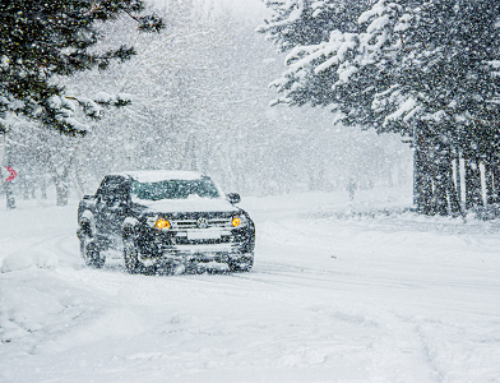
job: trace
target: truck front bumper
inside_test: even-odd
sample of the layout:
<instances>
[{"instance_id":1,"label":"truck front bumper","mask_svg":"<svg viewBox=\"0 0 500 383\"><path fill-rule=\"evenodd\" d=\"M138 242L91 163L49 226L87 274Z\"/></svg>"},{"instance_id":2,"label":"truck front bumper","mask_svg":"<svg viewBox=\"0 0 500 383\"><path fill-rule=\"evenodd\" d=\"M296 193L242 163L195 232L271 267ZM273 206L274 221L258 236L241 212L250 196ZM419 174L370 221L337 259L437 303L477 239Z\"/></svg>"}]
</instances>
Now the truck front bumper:
<instances>
[{"instance_id":1,"label":"truck front bumper","mask_svg":"<svg viewBox=\"0 0 500 383\"><path fill-rule=\"evenodd\" d=\"M155 256L147 256L139 255L139 261L145 266L151 266L156 265L157 267L176 272L192 272L199 273L207 271L213 271L222 272L232 270L232 264L253 263L253 253L243 253L238 250L239 247L223 245L186 245L182 246L168 246Z\"/></svg>"},{"instance_id":2,"label":"truck front bumper","mask_svg":"<svg viewBox=\"0 0 500 383\"><path fill-rule=\"evenodd\" d=\"M145 236L138 241L139 249L139 261L146 266L150 266L155 265L169 269L174 270L174 269L199 271L203 271L207 269L215 269L219 271L230 270L233 264L252 263L253 257L254 237L246 235L234 235L234 233L216 240L211 239L203 240L190 241L186 241L184 237L173 234L168 237L163 235L152 237Z\"/></svg>"}]
</instances>

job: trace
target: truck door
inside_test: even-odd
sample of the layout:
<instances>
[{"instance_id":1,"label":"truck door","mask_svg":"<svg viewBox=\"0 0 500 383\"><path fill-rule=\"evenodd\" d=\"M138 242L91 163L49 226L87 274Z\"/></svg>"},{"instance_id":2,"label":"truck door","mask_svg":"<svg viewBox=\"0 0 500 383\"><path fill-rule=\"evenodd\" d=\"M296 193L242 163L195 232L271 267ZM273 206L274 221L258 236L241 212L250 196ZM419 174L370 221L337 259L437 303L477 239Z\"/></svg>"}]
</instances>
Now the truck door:
<instances>
[{"instance_id":1,"label":"truck door","mask_svg":"<svg viewBox=\"0 0 500 383\"><path fill-rule=\"evenodd\" d=\"M130 194L129 196L130 186L128 180L120 176L108 176L103 181L97 193L97 206L96 225L98 232L105 236L121 236L121 231L123 223L126 217L129 206Z\"/></svg>"}]
</instances>

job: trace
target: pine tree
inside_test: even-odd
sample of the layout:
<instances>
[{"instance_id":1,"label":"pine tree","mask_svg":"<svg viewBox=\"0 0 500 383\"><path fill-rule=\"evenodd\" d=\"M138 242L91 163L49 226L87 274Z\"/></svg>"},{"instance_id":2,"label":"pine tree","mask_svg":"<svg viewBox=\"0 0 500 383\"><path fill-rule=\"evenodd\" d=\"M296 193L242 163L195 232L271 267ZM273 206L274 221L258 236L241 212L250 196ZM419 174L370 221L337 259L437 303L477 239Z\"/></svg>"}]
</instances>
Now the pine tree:
<instances>
[{"instance_id":1,"label":"pine tree","mask_svg":"<svg viewBox=\"0 0 500 383\"><path fill-rule=\"evenodd\" d=\"M469 0L381 0L365 10L358 19L359 31L333 30L326 41L296 45L287 57L288 70L274 85L282 95L277 101L290 105L329 105L344 122L375 128L379 132L397 132L411 137L418 153L417 179L421 180L420 189L421 212L447 214L448 210L457 211L458 199L451 176L451 163L458 154L468 158L485 160L499 157L499 114L500 78L496 72L500 61L500 3L496 0L475 1ZM280 25L281 30L287 30L285 25Z\"/></svg>"},{"instance_id":2,"label":"pine tree","mask_svg":"<svg viewBox=\"0 0 500 383\"><path fill-rule=\"evenodd\" d=\"M337 30L344 32L356 32L360 29L357 20L361 12L370 4L369 0L354 1L336 0L313 1L307 0L291 0L287 1L277 0L267 0L266 5L274 12L269 20L265 20L265 24L258 28L258 32L266 34L269 40L273 41L281 52L290 50L297 46L312 45L327 41L331 32Z\"/></svg>"},{"instance_id":3,"label":"pine tree","mask_svg":"<svg viewBox=\"0 0 500 383\"><path fill-rule=\"evenodd\" d=\"M142 0L33 0L28 3L22 0L11 0L0 2L0 94L0 129L5 129L13 115L19 115L41 122L47 127L69 134L85 134L85 125L73 118L73 113L77 105L81 106L86 114L91 117L99 117L101 105L123 106L130 101L128 97L122 95L112 96L101 93L93 98L85 97L65 97L64 88L57 84L57 76L70 76L77 72L97 68L105 70L112 60L125 61L135 54L134 48L124 46L98 54L92 49L101 37L97 29L98 24L115 19L121 15L128 15L137 22L139 30L148 32L161 30L164 26L163 21L155 15L139 15L145 8Z\"/></svg>"}]
</instances>

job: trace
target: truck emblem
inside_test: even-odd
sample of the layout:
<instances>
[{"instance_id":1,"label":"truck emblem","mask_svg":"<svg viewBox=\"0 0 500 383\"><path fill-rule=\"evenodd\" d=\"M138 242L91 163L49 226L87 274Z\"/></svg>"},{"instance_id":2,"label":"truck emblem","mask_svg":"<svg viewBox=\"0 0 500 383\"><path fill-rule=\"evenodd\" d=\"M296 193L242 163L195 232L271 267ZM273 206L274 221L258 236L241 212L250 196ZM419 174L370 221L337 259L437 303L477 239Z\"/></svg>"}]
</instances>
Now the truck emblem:
<instances>
[{"instance_id":1,"label":"truck emblem","mask_svg":"<svg viewBox=\"0 0 500 383\"><path fill-rule=\"evenodd\" d=\"M206 219L202 217L197 220L197 224L198 228L206 228L208 227L208 223Z\"/></svg>"}]
</instances>

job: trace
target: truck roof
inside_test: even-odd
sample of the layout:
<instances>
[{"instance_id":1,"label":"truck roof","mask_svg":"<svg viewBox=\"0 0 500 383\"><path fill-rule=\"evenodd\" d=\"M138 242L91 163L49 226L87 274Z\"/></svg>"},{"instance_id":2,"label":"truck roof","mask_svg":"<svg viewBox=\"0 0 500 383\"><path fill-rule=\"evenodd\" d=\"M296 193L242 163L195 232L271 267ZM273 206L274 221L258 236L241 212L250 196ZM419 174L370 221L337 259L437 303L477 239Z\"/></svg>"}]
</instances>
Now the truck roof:
<instances>
[{"instance_id":1,"label":"truck roof","mask_svg":"<svg viewBox=\"0 0 500 383\"><path fill-rule=\"evenodd\" d=\"M157 182L168 180L194 180L199 179L203 176L200 172L192 171L161 170L149 170L145 171L127 171L115 173L109 175L114 175L127 176L136 180L140 182L148 183Z\"/></svg>"}]
</instances>

